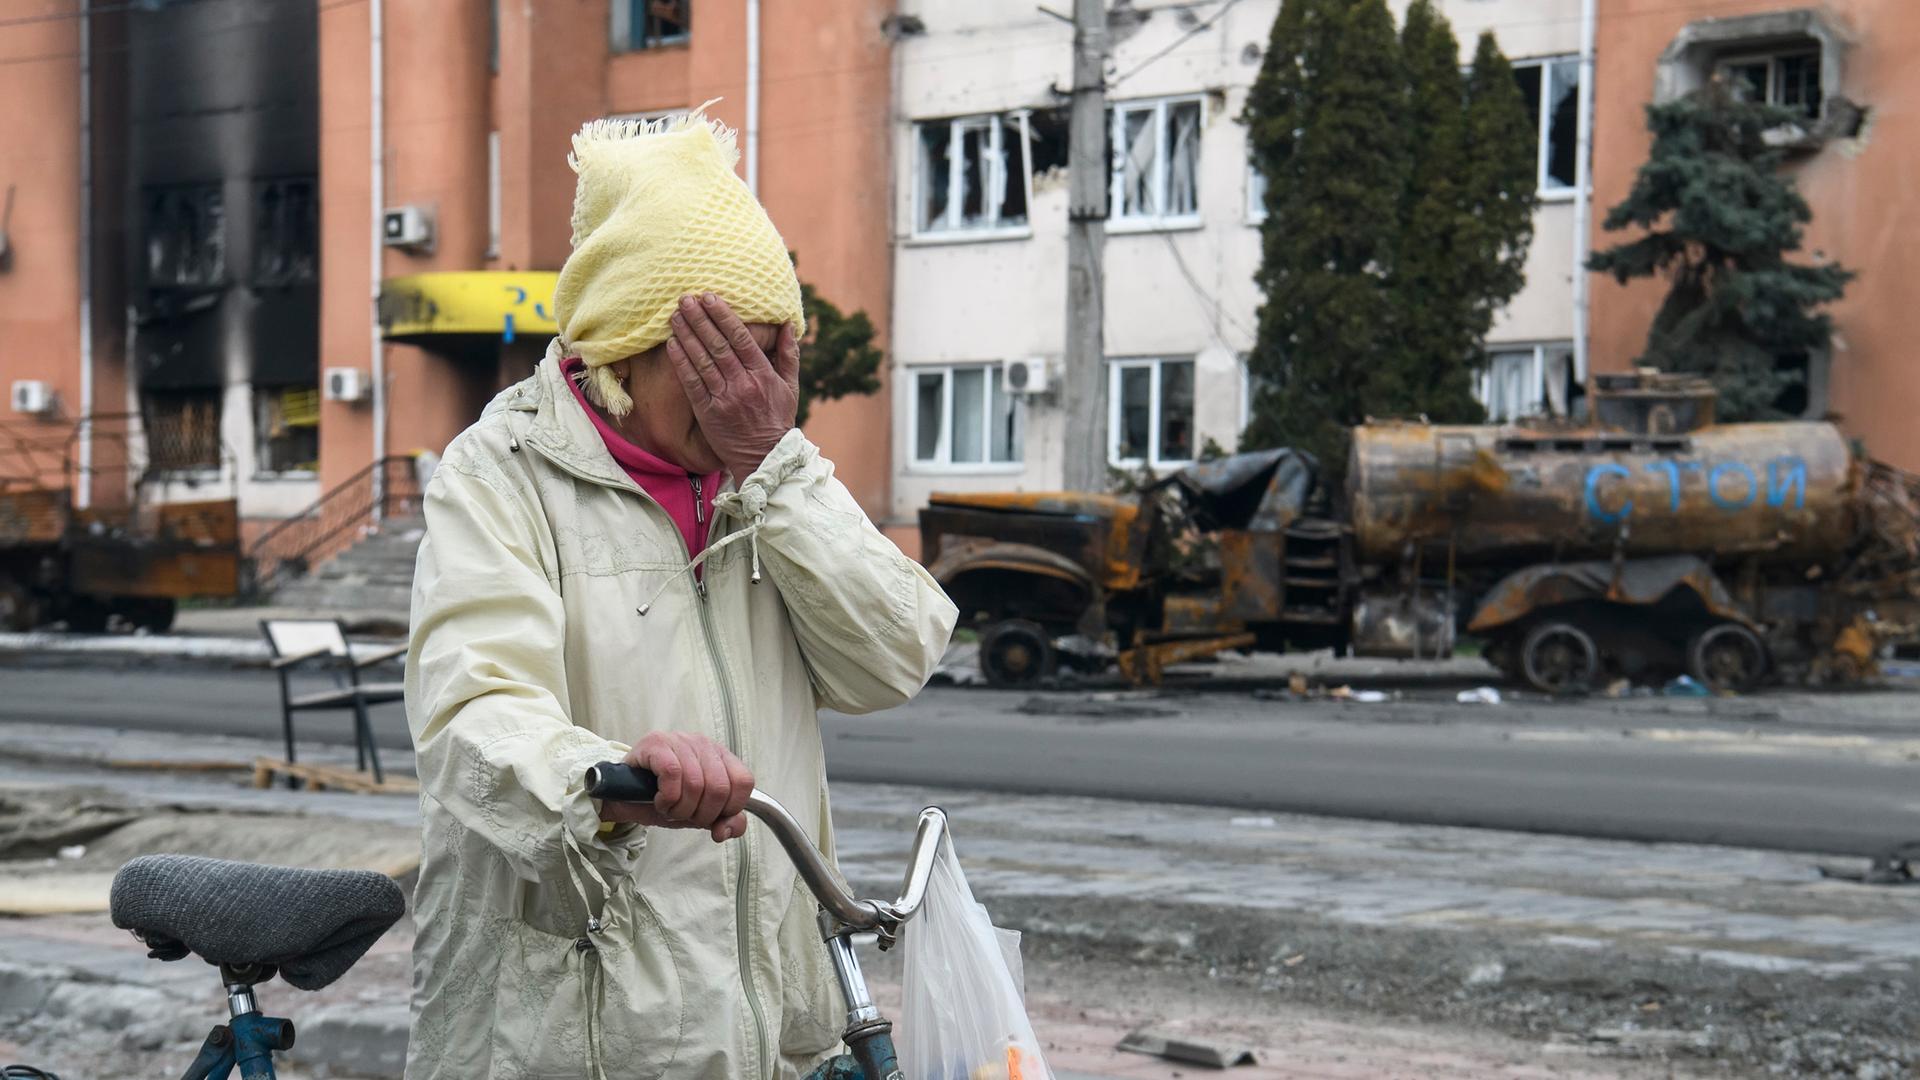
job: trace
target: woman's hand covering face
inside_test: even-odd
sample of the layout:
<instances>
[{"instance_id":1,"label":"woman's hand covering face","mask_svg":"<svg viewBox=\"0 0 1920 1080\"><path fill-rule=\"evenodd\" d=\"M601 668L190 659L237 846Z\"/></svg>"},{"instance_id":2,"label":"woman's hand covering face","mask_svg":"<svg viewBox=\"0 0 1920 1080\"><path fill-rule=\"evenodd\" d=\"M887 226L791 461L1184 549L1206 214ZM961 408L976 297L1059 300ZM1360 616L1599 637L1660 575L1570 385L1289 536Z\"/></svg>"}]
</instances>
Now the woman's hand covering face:
<instances>
[{"instance_id":1,"label":"woman's hand covering face","mask_svg":"<svg viewBox=\"0 0 1920 1080\"><path fill-rule=\"evenodd\" d=\"M745 323L716 294L706 293L699 297L685 296L670 321L673 335L666 343L667 355L710 446L736 479L745 479L794 425L798 402L799 349L791 324L779 327L771 359Z\"/></svg>"}]
</instances>

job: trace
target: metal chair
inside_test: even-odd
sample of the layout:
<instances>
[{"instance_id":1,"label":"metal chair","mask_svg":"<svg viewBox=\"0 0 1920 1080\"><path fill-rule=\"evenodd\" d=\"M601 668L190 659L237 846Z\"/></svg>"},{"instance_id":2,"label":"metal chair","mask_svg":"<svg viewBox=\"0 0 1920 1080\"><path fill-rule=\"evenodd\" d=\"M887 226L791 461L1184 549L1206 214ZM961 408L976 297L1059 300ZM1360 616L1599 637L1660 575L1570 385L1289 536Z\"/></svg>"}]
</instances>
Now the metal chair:
<instances>
[{"instance_id":1,"label":"metal chair","mask_svg":"<svg viewBox=\"0 0 1920 1080\"><path fill-rule=\"evenodd\" d=\"M355 720L357 768L365 771L370 760L375 783L385 782L367 711L371 706L403 700L403 684L395 682L361 682L361 671L401 655L408 649L405 643L356 658L350 650L343 623L336 619L261 620L262 630L274 655L271 665L280 680L287 762L295 762L293 715L296 711L352 710ZM303 664L331 672L335 685L332 689L295 693L290 675ZM289 786L297 786L297 781L289 776Z\"/></svg>"}]
</instances>

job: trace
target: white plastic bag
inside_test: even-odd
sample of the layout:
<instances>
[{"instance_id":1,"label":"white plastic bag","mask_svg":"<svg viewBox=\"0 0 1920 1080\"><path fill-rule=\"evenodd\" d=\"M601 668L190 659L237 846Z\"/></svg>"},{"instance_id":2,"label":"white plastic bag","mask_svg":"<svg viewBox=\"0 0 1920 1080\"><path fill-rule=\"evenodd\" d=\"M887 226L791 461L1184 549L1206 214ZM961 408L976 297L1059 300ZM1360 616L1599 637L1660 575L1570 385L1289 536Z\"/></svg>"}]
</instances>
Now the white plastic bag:
<instances>
[{"instance_id":1,"label":"white plastic bag","mask_svg":"<svg viewBox=\"0 0 1920 1080\"><path fill-rule=\"evenodd\" d=\"M985 908L976 902L949 841L943 843L932 874L924 907L903 929L903 1004L895 1044L905 1075L920 1080L1052 1080L1023 1005L1018 933L995 929Z\"/></svg>"}]
</instances>

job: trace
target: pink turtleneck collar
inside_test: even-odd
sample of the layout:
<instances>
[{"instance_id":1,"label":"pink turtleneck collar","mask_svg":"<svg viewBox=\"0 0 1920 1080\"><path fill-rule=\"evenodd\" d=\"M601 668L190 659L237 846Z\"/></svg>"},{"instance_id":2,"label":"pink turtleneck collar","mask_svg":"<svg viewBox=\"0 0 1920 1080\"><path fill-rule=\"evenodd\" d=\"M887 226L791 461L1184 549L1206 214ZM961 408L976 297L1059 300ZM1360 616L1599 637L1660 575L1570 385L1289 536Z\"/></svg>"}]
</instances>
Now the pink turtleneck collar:
<instances>
[{"instance_id":1,"label":"pink turtleneck collar","mask_svg":"<svg viewBox=\"0 0 1920 1080\"><path fill-rule=\"evenodd\" d=\"M689 558L697 556L705 547L713 500L721 480L721 472L695 478L685 469L646 451L625 438L586 400L580 384L573 376L585 366L579 358L566 358L560 362L567 383L615 461L632 480L669 514L683 537ZM697 576L704 567L695 569Z\"/></svg>"}]
</instances>

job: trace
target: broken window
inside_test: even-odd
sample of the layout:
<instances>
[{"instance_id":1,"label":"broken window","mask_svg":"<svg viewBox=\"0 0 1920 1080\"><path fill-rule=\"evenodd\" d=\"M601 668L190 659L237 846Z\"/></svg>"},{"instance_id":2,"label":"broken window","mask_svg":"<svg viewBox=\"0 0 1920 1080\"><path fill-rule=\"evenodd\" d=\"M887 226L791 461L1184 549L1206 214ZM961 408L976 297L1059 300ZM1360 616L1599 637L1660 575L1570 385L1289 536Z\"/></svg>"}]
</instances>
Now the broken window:
<instances>
[{"instance_id":1,"label":"broken window","mask_svg":"<svg viewBox=\"0 0 1920 1080\"><path fill-rule=\"evenodd\" d=\"M317 471L319 423L319 392L314 385L286 386L255 385L252 390L255 412L256 472L267 474L301 473Z\"/></svg>"},{"instance_id":2,"label":"broken window","mask_svg":"<svg viewBox=\"0 0 1920 1080\"><path fill-rule=\"evenodd\" d=\"M143 395L143 425L146 438L149 469L162 472L218 470L222 464L220 429L221 411L221 391L218 387L198 390L150 391Z\"/></svg>"},{"instance_id":3,"label":"broken window","mask_svg":"<svg viewBox=\"0 0 1920 1080\"><path fill-rule=\"evenodd\" d=\"M1487 366L1480 375L1477 395L1487 411L1489 422L1499 423L1541 416L1571 416L1580 393L1580 375L1575 369L1574 355L1570 343L1553 343L1490 350Z\"/></svg>"},{"instance_id":4,"label":"broken window","mask_svg":"<svg viewBox=\"0 0 1920 1080\"><path fill-rule=\"evenodd\" d=\"M1514 72L1537 132L1538 158L1537 188L1542 194L1571 193L1577 181L1578 118L1580 105L1579 80L1579 62L1575 57L1516 62Z\"/></svg>"},{"instance_id":5,"label":"broken window","mask_svg":"<svg viewBox=\"0 0 1920 1080\"><path fill-rule=\"evenodd\" d=\"M1115 467L1135 467L1149 462L1156 466L1184 464L1194 459L1195 362L1190 359L1160 359L1115 360L1109 364L1109 460Z\"/></svg>"},{"instance_id":6,"label":"broken window","mask_svg":"<svg viewBox=\"0 0 1920 1080\"><path fill-rule=\"evenodd\" d=\"M1722 61L1716 74L1734 96L1741 100L1772 105L1793 110L1813 120L1820 116L1822 103L1821 56L1818 50L1798 50L1776 55L1751 55Z\"/></svg>"},{"instance_id":7,"label":"broken window","mask_svg":"<svg viewBox=\"0 0 1920 1080\"><path fill-rule=\"evenodd\" d=\"M1034 110L1027 115L1029 174L1035 178L1048 177L1056 171L1063 175L1069 163L1069 140L1070 112L1064 108Z\"/></svg>"},{"instance_id":8,"label":"broken window","mask_svg":"<svg viewBox=\"0 0 1920 1080\"><path fill-rule=\"evenodd\" d=\"M1198 217L1197 178L1203 107L1199 97L1184 97L1120 104L1111 109L1112 174L1111 215L1114 220L1150 224L1185 223Z\"/></svg>"},{"instance_id":9,"label":"broken window","mask_svg":"<svg viewBox=\"0 0 1920 1080\"><path fill-rule=\"evenodd\" d=\"M942 466L1015 464L1022 460L1021 440L1024 411L1022 403L1006 389L1000 364L947 366L915 369L915 395L913 443L916 464Z\"/></svg>"},{"instance_id":10,"label":"broken window","mask_svg":"<svg viewBox=\"0 0 1920 1080\"><path fill-rule=\"evenodd\" d=\"M686 42L690 35L690 0L614 0L611 5L613 46L616 51L628 51Z\"/></svg>"},{"instance_id":11,"label":"broken window","mask_svg":"<svg viewBox=\"0 0 1920 1080\"><path fill-rule=\"evenodd\" d=\"M176 286L209 286L223 283L225 276L225 240L223 195L218 184L205 184L148 188L145 203L145 239L148 285L157 287Z\"/></svg>"},{"instance_id":12,"label":"broken window","mask_svg":"<svg viewBox=\"0 0 1920 1080\"><path fill-rule=\"evenodd\" d=\"M1028 147L1030 138L1027 112L988 114L915 123L916 159L916 231L922 234L1025 229L1028 221L1029 163Z\"/></svg>"},{"instance_id":13,"label":"broken window","mask_svg":"<svg viewBox=\"0 0 1920 1080\"><path fill-rule=\"evenodd\" d=\"M256 198L254 277L256 284L273 285L313 282L317 280L318 216L315 183L310 179L268 181L260 186Z\"/></svg>"}]
</instances>

